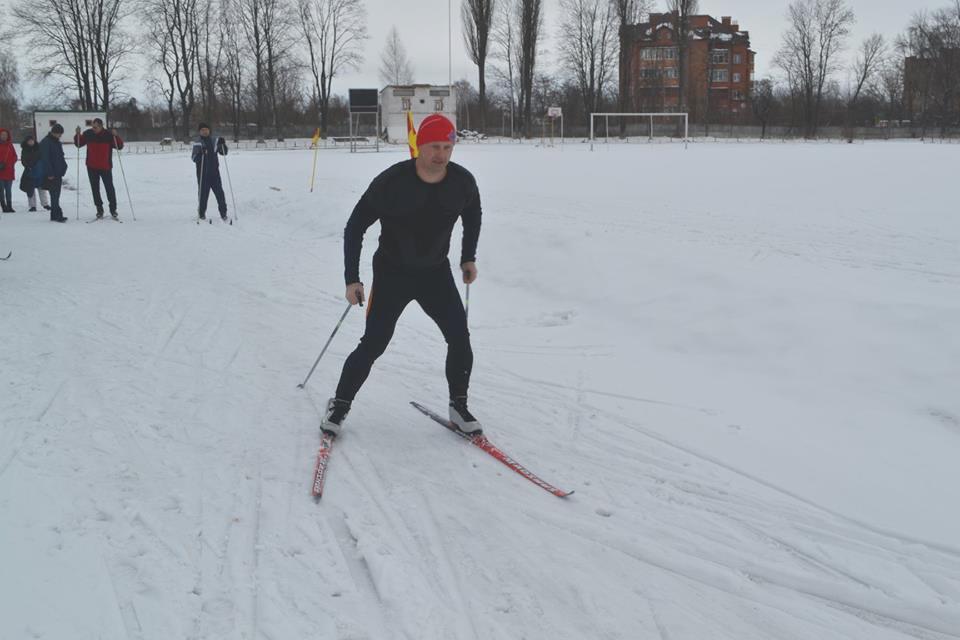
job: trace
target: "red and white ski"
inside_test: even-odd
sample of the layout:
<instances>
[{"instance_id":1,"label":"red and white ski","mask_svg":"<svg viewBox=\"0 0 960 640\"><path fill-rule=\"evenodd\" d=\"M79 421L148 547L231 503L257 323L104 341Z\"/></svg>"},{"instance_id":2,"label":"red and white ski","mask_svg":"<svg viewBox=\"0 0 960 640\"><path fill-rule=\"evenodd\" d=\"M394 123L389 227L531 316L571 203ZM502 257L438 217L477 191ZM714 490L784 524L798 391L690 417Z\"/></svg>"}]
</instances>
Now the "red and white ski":
<instances>
[{"instance_id":1,"label":"red and white ski","mask_svg":"<svg viewBox=\"0 0 960 640\"><path fill-rule=\"evenodd\" d=\"M319 501L322 495L327 465L332 449L333 442L335 437L323 431L320 447L318 451L311 493L315 500Z\"/></svg>"},{"instance_id":2,"label":"red and white ski","mask_svg":"<svg viewBox=\"0 0 960 640\"><path fill-rule=\"evenodd\" d=\"M520 464L496 446L483 434L471 435L465 433L456 427L452 422L431 410L416 402L410 402L412 406L435 421L490 455L508 467L534 484L558 497L564 498L574 493L573 491L563 491L546 482Z\"/></svg>"}]
</instances>

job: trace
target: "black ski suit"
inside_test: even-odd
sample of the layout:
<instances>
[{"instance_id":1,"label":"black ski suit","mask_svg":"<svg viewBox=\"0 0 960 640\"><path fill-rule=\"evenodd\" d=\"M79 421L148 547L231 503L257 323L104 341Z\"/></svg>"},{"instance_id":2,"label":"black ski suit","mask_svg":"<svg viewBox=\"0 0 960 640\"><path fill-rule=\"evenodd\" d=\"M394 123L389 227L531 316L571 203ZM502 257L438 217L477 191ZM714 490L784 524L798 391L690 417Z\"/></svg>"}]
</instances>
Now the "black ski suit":
<instances>
[{"instance_id":1,"label":"black ski suit","mask_svg":"<svg viewBox=\"0 0 960 640\"><path fill-rule=\"evenodd\" d=\"M466 396L473 360L464 307L451 271L448 256L452 231L457 220L462 219L463 233L460 264L474 261L480 231L482 210L477 186L473 175L459 164L448 163L446 177L437 184L426 183L418 177L413 159L392 166L375 178L354 209L344 230L345 284L359 283L359 263L364 232L377 220L382 225L379 246L373 258L373 281L367 302L366 329L359 345L346 360L336 394L336 398L352 401L368 375L374 362L386 349L402 311L414 299L439 327L447 343L446 374L450 397Z\"/></svg>"}]
</instances>

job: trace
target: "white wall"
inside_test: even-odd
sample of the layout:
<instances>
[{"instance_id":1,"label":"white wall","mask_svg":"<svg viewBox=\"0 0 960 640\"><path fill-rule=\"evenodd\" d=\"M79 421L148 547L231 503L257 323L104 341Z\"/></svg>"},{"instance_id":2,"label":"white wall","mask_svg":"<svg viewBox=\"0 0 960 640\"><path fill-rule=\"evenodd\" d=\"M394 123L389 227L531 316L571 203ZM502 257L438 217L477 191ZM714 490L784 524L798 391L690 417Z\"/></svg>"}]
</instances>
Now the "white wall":
<instances>
[{"instance_id":1,"label":"white wall","mask_svg":"<svg viewBox=\"0 0 960 640\"><path fill-rule=\"evenodd\" d=\"M430 96L431 90L437 92L449 90L446 85L434 86L424 85L414 86L389 86L380 91L380 103L383 122L382 126L386 129L388 143L406 143L407 139L406 109L404 109L404 98L409 98L409 104L414 116L414 127L419 128L421 120L434 113L441 113L447 117L456 124L456 99L455 94L444 96ZM413 89L414 96L394 96L394 89L406 90ZM443 100L443 107L440 111L436 109L436 100Z\"/></svg>"},{"instance_id":2,"label":"white wall","mask_svg":"<svg viewBox=\"0 0 960 640\"><path fill-rule=\"evenodd\" d=\"M64 134L61 142L72 144L74 133L77 126L84 130L89 129L94 118L100 117L107 127L108 123L105 112L69 112L39 111L34 113L34 123L37 140L44 138L54 123L59 123L64 129Z\"/></svg>"}]
</instances>

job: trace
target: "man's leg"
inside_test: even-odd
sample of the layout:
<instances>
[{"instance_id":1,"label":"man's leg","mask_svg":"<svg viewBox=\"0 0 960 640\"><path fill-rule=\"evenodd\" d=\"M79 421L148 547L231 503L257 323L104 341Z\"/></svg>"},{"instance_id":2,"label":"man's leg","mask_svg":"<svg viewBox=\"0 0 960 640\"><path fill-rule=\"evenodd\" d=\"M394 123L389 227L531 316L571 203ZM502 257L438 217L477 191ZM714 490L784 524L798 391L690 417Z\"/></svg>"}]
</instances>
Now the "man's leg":
<instances>
[{"instance_id":1,"label":"man's leg","mask_svg":"<svg viewBox=\"0 0 960 640\"><path fill-rule=\"evenodd\" d=\"M102 179L107 197L110 212L114 217L117 213L117 201L114 183L112 177L112 170L103 170L99 172Z\"/></svg>"},{"instance_id":2,"label":"man's leg","mask_svg":"<svg viewBox=\"0 0 960 640\"><path fill-rule=\"evenodd\" d=\"M103 212L103 203L100 188L100 173L98 170L87 167L87 171L92 194L98 217L102 216Z\"/></svg>"},{"instance_id":3,"label":"man's leg","mask_svg":"<svg viewBox=\"0 0 960 640\"><path fill-rule=\"evenodd\" d=\"M50 197L51 206L50 215L51 221L58 221L65 218L60 205L60 200L62 185L62 178L55 178L52 180L48 180L46 184Z\"/></svg>"},{"instance_id":4,"label":"man's leg","mask_svg":"<svg viewBox=\"0 0 960 640\"><path fill-rule=\"evenodd\" d=\"M209 177L200 177L200 190L198 212L200 218L205 218L205 214L211 186Z\"/></svg>"},{"instance_id":5,"label":"man's leg","mask_svg":"<svg viewBox=\"0 0 960 640\"><path fill-rule=\"evenodd\" d=\"M218 204L218 210L222 218L227 217L227 205L220 175L218 174L212 179L212 189Z\"/></svg>"},{"instance_id":6,"label":"man's leg","mask_svg":"<svg viewBox=\"0 0 960 640\"><path fill-rule=\"evenodd\" d=\"M359 345L346 359L336 392L336 399L351 402L367 378L374 362L385 350L391 339L397 322L404 308L414 298L414 287L411 279L406 276L375 274L367 305L366 328Z\"/></svg>"},{"instance_id":7,"label":"man's leg","mask_svg":"<svg viewBox=\"0 0 960 640\"><path fill-rule=\"evenodd\" d=\"M466 398L473 364L473 356L465 311L457 286L449 267L445 266L429 272L419 279L416 300L427 314L439 327L447 344L446 375L451 400L461 397Z\"/></svg>"}]
</instances>

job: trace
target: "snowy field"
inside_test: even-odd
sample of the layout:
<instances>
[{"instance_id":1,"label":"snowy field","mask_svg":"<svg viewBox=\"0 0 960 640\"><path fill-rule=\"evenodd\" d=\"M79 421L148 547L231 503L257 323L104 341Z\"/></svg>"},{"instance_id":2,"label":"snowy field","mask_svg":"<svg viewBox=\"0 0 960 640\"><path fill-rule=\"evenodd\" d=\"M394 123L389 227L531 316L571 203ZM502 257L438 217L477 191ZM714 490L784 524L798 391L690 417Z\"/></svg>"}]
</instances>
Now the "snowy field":
<instances>
[{"instance_id":1,"label":"snowy field","mask_svg":"<svg viewBox=\"0 0 960 640\"><path fill-rule=\"evenodd\" d=\"M362 330L362 312L353 309L305 392L297 388L343 310L341 231L353 205L375 173L406 156L405 148L353 155L338 149L320 153L316 192L308 193L311 154L304 151L243 151L228 157L240 217L237 225L196 225L193 169L186 154L130 155L123 160L139 221L132 221L119 175L122 224L76 222L74 191L64 192L65 226L27 212L22 193L0 223L0 251L15 253L0 269L0 639L685 640L960 639L960 249L955 146L906 142L847 145L778 144L606 145L591 154L585 146L460 146L453 157L475 173L485 210L469 314L476 356L471 405L495 443L550 482L577 493L564 501L542 491L408 407L410 399L444 409L443 339L417 306L407 308L391 345L360 394L331 458L324 498L318 505L308 496L322 408ZM368 283L376 226L367 235L361 273ZM81 219L93 217L84 183Z\"/></svg>"}]
</instances>

